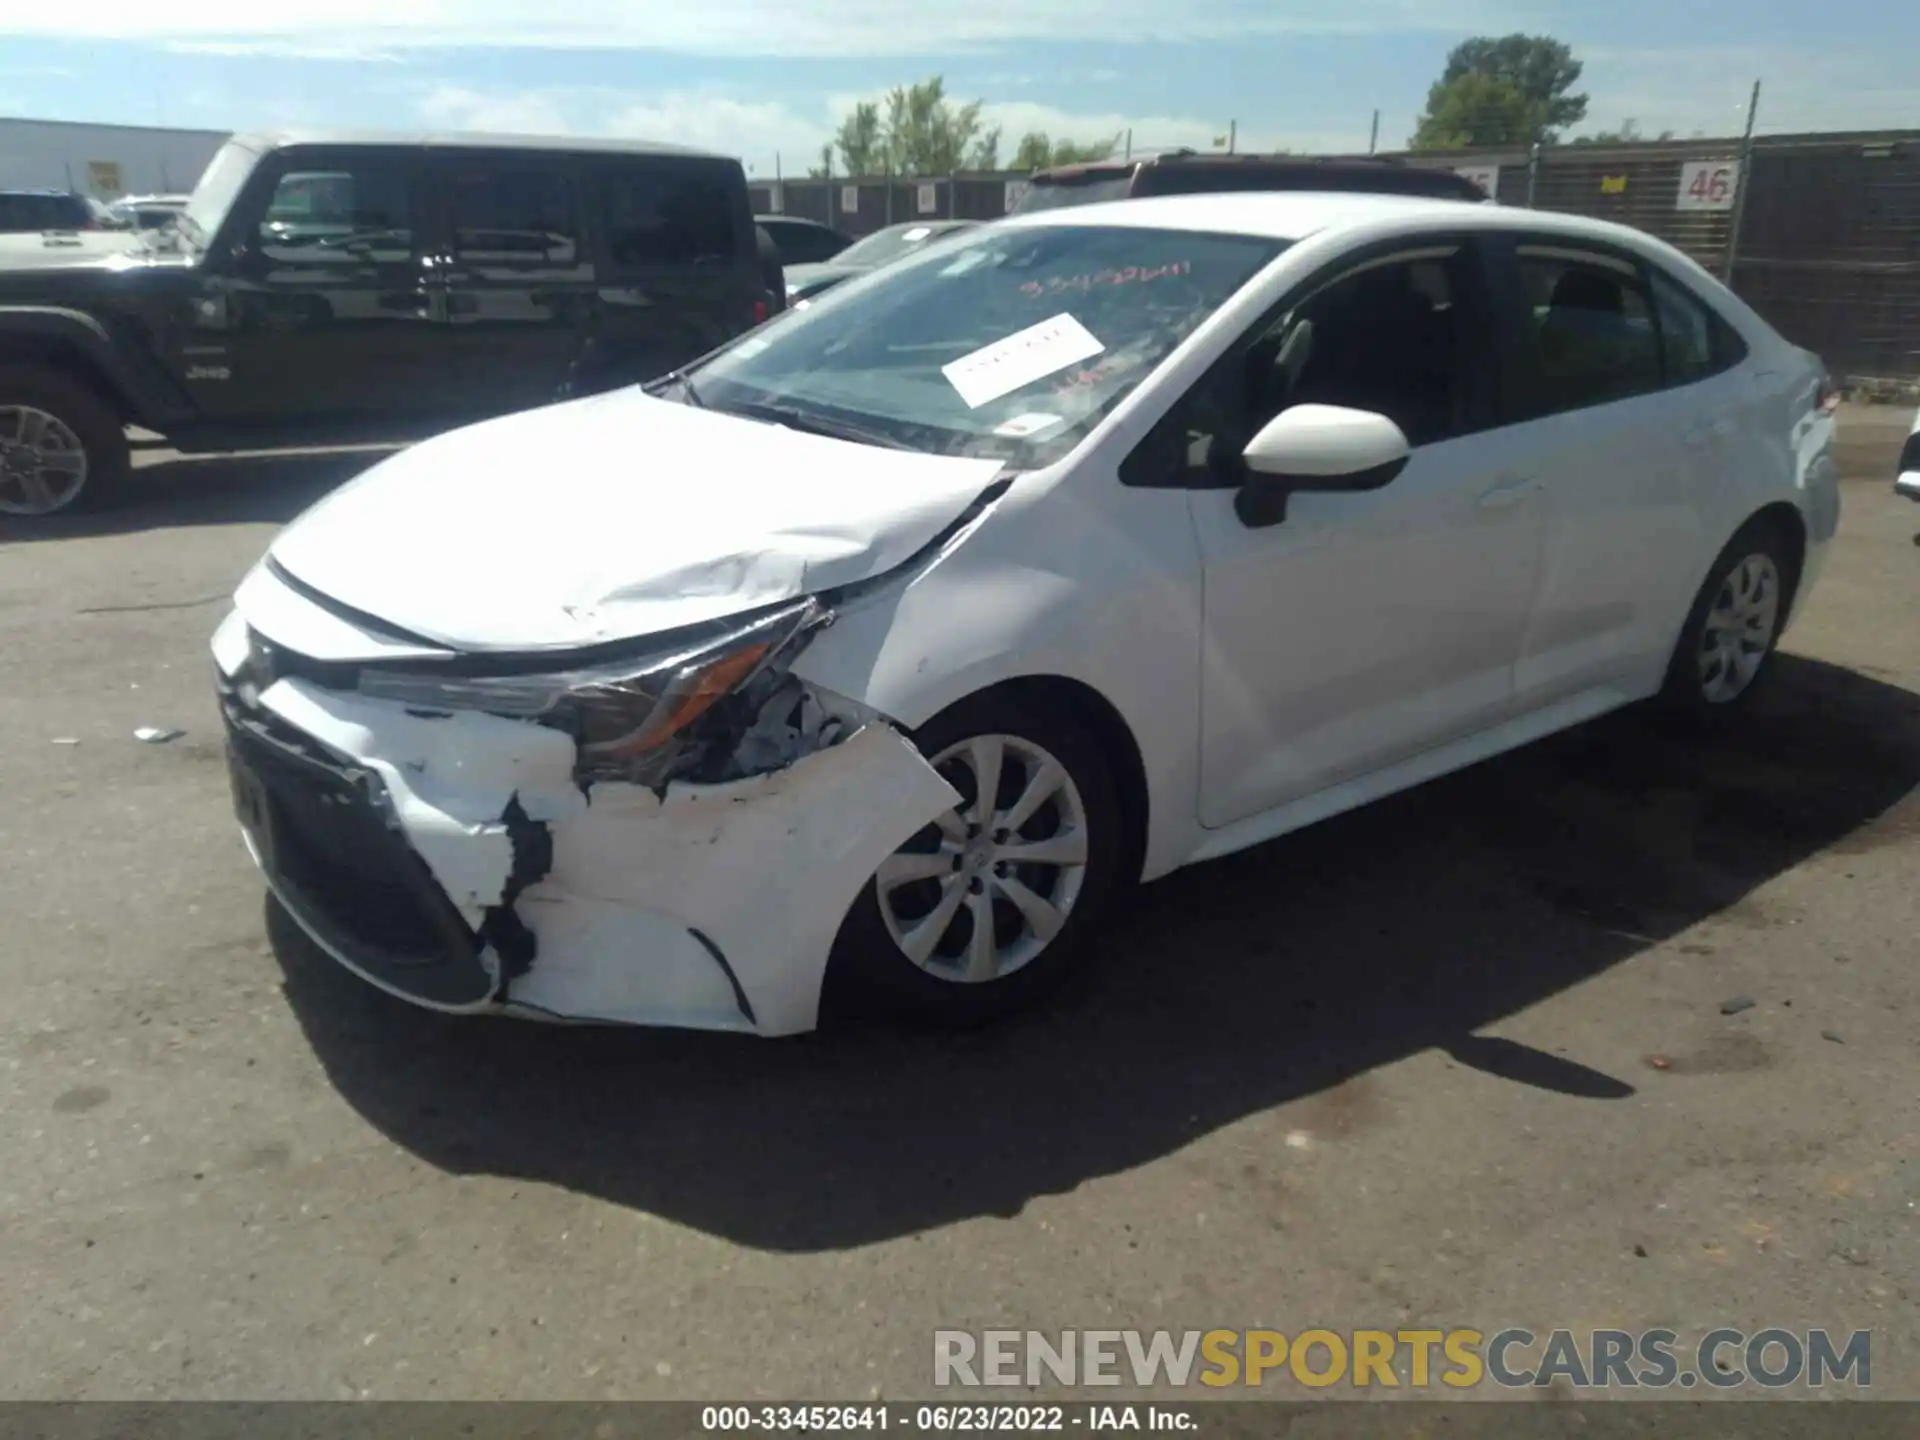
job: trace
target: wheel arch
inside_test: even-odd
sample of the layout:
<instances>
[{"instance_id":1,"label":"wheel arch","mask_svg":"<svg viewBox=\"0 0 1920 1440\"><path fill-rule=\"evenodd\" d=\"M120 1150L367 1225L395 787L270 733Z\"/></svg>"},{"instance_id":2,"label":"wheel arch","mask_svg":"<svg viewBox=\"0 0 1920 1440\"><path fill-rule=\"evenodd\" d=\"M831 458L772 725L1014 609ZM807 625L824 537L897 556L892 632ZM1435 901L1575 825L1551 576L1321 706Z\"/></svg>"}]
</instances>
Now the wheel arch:
<instances>
[{"instance_id":1,"label":"wheel arch","mask_svg":"<svg viewBox=\"0 0 1920 1440\"><path fill-rule=\"evenodd\" d=\"M1786 545L1792 573L1786 578L1786 606L1781 628L1794 617L1800 597L1800 582L1805 570L1809 538L1807 521L1799 508L1791 502L1780 500L1764 505L1754 512L1736 528L1727 543L1748 529L1765 527L1778 535Z\"/></svg>"},{"instance_id":2,"label":"wheel arch","mask_svg":"<svg viewBox=\"0 0 1920 1440\"><path fill-rule=\"evenodd\" d=\"M1118 707L1087 682L1056 674L1031 674L1004 679L955 699L916 728L923 728L960 706L992 701L1049 708L1066 713L1089 732L1108 759L1123 818L1123 845L1118 873L1129 883L1138 880L1144 864L1150 815L1149 789L1144 759L1136 737Z\"/></svg>"},{"instance_id":3,"label":"wheel arch","mask_svg":"<svg viewBox=\"0 0 1920 1440\"><path fill-rule=\"evenodd\" d=\"M135 422L134 408L127 394L97 362L86 347L67 336L52 332L18 331L0 328L0 367L39 366L55 371L86 387L125 422Z\"/></svg>"}]
</instances>

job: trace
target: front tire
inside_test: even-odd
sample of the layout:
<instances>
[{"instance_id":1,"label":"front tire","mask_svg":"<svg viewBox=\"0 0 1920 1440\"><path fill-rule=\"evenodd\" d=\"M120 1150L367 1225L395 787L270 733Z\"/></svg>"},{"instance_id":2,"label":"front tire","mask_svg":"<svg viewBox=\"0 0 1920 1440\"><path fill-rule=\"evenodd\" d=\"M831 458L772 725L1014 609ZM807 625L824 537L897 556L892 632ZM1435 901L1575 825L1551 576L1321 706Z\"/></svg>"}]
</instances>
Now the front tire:
<instances>
[{"instance_id":1,"label":"front tire","mask_svg":"<svg viewBox=\"0 0 1920 1440\"><path fill-rule=\"evenodd\" d=\"M908 840L866 885L843 925L830 958L823 1008L833 1018L881 1011L948 1027L981 1024L1033 1005L1067 978L1114 889L1122 853L1122 812L1109 763L1090 733L1065 709L1002 692L964 701L935 718L913 738L925 756L961 795L960 805Z\"/></svg>"},{"instance_id":2,"label":"front tire","mask_svg":"<svg viewBox=\"0 0 1920 1440\"><path fill-rule=\"evenodd\" d=\"M109 499L122 484L129 469L129 448L121 418L92 388L61 370L39 365L0 366L0 516L38 520L95 507Z\"/></svg>"},{"instance_id":3,"label":"front tire","mask_svg":"<svg viewBox=\"0 0 1920 1440\"><path fill-rule=\"evenodd\" d=\"M1750 522L1736 534L1716 560L1683 625L1659 699L1661 709L1674 718L1693 725L1711 724L1742 709L1763 679L1785 623L1798 577L1797 551L1781 526L1762 519Z\"/></svg>"}]
</instances>

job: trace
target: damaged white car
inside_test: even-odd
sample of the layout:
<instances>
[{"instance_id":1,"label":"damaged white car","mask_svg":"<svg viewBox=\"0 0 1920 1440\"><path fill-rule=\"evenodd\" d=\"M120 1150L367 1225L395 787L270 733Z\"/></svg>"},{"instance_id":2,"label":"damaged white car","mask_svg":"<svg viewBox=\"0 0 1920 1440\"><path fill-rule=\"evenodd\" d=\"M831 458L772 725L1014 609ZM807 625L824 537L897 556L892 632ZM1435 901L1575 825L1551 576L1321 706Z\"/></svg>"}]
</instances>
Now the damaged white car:
<instances>
[{"instance_id":1,"label":"damaged white car","mask_svg":"<svg viewBox=\"0 0 1920 1440\"><path fill-rule=\"evenodd\" d=\"M1119 886L1250 845L1646 696L1708 718L1744 701L1813 576L1838 517L1824 371L1681 255L1638 232L1567 217L1397 197L1291 194L1162 198L1016 218L885 268L653 385L495 420L431 440L377 465L288 526L243 584L214 642L236 803L249 849L284 907L333 958L390 992L431 1008L792 1034L817 1025L824 995L878 995L937 1019L978 1019L1027 1002L1066 972Z\"/></svg>"}]
</instances>

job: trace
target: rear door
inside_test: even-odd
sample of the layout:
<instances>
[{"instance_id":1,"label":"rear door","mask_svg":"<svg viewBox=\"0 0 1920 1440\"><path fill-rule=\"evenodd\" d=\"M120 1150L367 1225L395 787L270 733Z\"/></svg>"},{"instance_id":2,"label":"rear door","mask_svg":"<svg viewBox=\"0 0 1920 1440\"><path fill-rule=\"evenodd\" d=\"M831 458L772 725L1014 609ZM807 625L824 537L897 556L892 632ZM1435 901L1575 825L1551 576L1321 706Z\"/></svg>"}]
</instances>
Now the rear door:
<instances>
[{"instance_id":1,"label":"rear door","mask_svg":"<svg viewBox=\"0 0 1920 1440\"><path fill-rule=\"evenodd\" d=\"M452 372L464 406L477 414L496 414L551 402L590 332L596 300L596 276L585 228L581 168L567 155L510 151L451 154L436 167L437 193L445 211L448 242L440 272L445 289Z\"/></svg>"},{"instance_id":2,"label":"rear door","mask_svg":"<svg viewBox=\"0 0 1920 1440\"><path fill-rule=\"evenodd\" d=\"M700 157L639 155L595 158L586 171L599 283L594 332L575 384L581 390L652 379L706 353L765 318L766 302L744 172L737 161Z\"/></svg>"},{"instance_id":3,"label":"rear door","mask_svg":"<svg viewBox=\"0 0 1920 1440\"><path fill-rule=\"evenodd\" d=\"M1709 544L1703 527L1745 382L1737 371L1711 376L1681 368L1677 335L1672 360L1662 354L1661 311L1673 314L1674 297L1656 293L1645 265L1625 251L1560 237L1518 235L1503 246L1497 271L1525 363L1515 395L1517 467L1540 488L1548 523L1546 555L1534 611L1516 674L1516 706L1526 712L1581 698L1625 699L1662 666L1679 617L1698 582L1696 559Z\"/></svg>"}]
</instances>

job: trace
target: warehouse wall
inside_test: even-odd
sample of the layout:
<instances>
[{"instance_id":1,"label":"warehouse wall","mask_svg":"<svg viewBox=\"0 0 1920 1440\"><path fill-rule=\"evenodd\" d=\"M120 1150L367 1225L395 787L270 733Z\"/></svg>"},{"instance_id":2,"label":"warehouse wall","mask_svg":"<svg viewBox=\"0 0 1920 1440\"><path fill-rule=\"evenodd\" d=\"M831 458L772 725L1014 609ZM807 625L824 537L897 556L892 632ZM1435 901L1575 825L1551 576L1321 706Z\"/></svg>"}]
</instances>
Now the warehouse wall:
<instances>
[{"instance_id":1,"label":"warehouse wall","mask_svg":"<svg viewBox=\"0 0 1920 1440\"><path fill-rule=\"evenodd\" d=\"M191 191L209 160L228 137L226 132L102 125L0 118L0 188L70 189L108 200L118 195Z\"/></svg>"}]
</instances>

